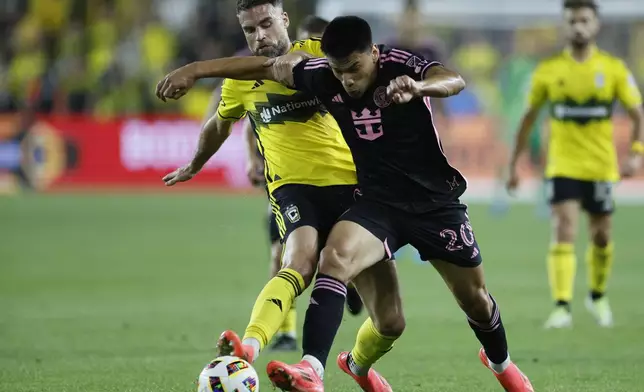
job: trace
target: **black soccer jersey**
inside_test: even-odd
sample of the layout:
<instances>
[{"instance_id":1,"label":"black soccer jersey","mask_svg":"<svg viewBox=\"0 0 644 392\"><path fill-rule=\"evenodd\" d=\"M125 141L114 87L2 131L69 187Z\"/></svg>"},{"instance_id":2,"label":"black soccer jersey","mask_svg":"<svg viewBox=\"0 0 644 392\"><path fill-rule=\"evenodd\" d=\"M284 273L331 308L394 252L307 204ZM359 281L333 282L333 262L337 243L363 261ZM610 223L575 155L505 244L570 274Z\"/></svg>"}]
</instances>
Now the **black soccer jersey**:
<instances>
[{"instance_id":1,"label":"black soccer jersey","mask_svg":"<svg viewBox=\"0 0 644 392\"><path fill-rule=\"evenodd\" d=\"M377 79L371 88L360 99L355 99L346 94L340 82L335 77L326 59L309 59L298 64L293 70L296 89L315 93L338 123L351 150L357 171L358 182L364 198L416 213L428 212L444 206L458 199L465 191L466 181L460 172L449 164L442 147L439 136L433 123L429 99L414 99L408 103L399 105L392 102L385 93L390 81L402 75L407 75L416 80L422 80L427 70L433 66L441 65L409 52L380 45L380 55Z\"/></svg>"}]
</instances>

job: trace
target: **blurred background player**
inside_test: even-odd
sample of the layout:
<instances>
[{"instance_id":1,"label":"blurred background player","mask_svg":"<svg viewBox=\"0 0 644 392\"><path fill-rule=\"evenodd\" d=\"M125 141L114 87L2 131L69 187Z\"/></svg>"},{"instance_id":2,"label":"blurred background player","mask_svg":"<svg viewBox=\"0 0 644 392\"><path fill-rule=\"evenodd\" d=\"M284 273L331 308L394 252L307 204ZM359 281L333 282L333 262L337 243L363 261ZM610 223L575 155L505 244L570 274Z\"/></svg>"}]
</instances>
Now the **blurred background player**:
<instances>
[{"instance_id":1,"label":"blurred background player","mask_svg":"<svg viewBox=\"0 0 644 392\"><path fill-rule=\"evenodd\" d=\"M619 100L633 123L632 151L621 172L624 177L632 176L640 166L644 147L643 117L641 96L634 79L622 60L595 47L595 39L600 27L598 7L595 2L587 0L566 0L564 4L564 27L568 44L564 51L540 63L534 73L527 109L521 121L515 148L511 160L508 187L511 191L518 186L517 162L528 141L540 109L546 102L551 105L551 128L546 169L554 230L547 262L549 279L555 308L545 323L546 328L570 327L572 323L571 306L576 267L574 244L580 207L589 214L590 244L586 254L590 292L585 304L601 326L608 327L614 323L606 293L606 289L613 262L613 245L611 235L611 217L614 210L613 185L620 177L611 121L613 101Z\"/></svg>"}]
</instances>

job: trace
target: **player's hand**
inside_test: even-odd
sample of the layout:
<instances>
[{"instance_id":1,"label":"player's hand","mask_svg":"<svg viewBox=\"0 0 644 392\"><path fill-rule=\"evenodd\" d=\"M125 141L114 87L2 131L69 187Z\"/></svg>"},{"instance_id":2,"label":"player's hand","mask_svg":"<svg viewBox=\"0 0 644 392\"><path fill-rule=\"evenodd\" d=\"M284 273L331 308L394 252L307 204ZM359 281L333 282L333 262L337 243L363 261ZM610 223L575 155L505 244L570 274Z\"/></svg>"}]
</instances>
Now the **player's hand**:
<instances>
[{"instance_id":1,"label":"player's hand","mask_svg":"<svg viewBox=\"0 0 644 392\"><path fill-rule=\"evenodd\" d=\"M250 182L253 186L259 186L265 182L264 171L264 165L262 161L258 159L249 159L246 169L248 178Z\"/></svg>"},{"instance_id":2,"label":"player's hand","mask_svg":"<svg viewBox=\"0 0 644 392\"><path fill-rule=\"evenodd\" d=\"M290 86L294 86L293 72L293 68L302 61L313 57L311 54L299 51L289 53L267 60L263 65L266 67L272 67L273 75L274 79L280 83L285 84Z\"/></svg>"},{"instance_id":3,"label":"player's hand","mask_svg":"<svg viewBox=\"0 0 644 392\"><path fill-rule=\"evenodd\" d=\"M406 103L416 97L420 96L420 88L418 83L409 76L403 75L391 80L389 85L387 88L387 95L397 104L401 104Z\"/></svg>"},{"instance_id":4,"label":"player's hand","mask_svg":"<svg viewBox=\"0 0 644 392\"><path fill-rule=\"evenodd\" d=\"M631 154L623 166L621 175L625 178L633 177L641 167L642 163L643 156L640 154Z\"/></svg>"},{"instance_id":5,"label":"player's hand","mask_svg":"<svg viewBox=\"0 0 644 392\"><path fill-rule=\"evenodd\" d=\"M177 100L186 94L193 86L196 80L195 64L189 64L177 69L166 75L156 86L156 96L161 100L165 102L169 98Z\"/></svg>"},{"instance_id":6,"label":"player's hand","mask_svg":"<svg viewBox=\"0 0 644 392\"><path fill-rule=\"evenodd\" d=\"M519 185L520 181L519 177L515 168L511 168L510 171L506 186L508 193L512 194L515 192Z\"/></svg>"},{"instance_id":7,"label":"player's hand","mask_svg":"<svg viewBox=\"0 0 644 392\"><path fill-rule=\"evenodd\" d=\"M172 186L179 182L183 182L188 181L194 177L198 172L198 170L195 170L191 165L187 165L179 168L170 173L163 177L163 182L164 180L166 186Z\"/></svg>"}]
</instances>

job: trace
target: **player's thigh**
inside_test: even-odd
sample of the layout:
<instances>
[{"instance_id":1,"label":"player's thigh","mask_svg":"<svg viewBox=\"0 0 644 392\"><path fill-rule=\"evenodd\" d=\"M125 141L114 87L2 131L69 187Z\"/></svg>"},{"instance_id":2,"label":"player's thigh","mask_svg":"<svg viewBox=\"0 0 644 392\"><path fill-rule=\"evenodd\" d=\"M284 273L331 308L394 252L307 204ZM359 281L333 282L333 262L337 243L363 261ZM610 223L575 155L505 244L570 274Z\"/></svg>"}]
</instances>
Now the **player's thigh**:
<instances>
[{"instance_id":1,"label":"player's thigh","mask_svg":"<svg viewBox=\"0 0 644 392\"><path fill-rule=\"evenodd\" d=\"M317 267L319 245L318 230L320 223L319 216L311 194L311 186L303 185L284 185L274 191L269 197L284 246L282 257L282 267L293 269L300 273L308 285L311 280Z\"/></svg>"},{"instance_id":2,"label":"player's thigh","mask_svg":"<svg viewBox=\"0 0 644 392\"><path fill-rule=\"evenodd\" d=\"M548 190L548 198L551 206L552 220L552 242L574 242L576 237L580 207L584 197L583 189L583 181L569 178L557 177L548 180L547 184Z\"/></svg>"},{"instance_id":3,"label":"player's thigh","mask_svg":"<svg viewBox=\"0 0 644 392\"><path fill-rule=\"evenodd\" d=\"M384 260L366 269L356 276L353 281L354 285L358 291L368 312L378 331L385 336L400 336L404 330L405 326L405 321L395 261L391 260Z\"/></svg>"},{"instance_id":4,"label":"player's thigh","mask_svg":"<svg viewBox=\"0 0 644 392\"><path fill-rule=\"evenodd\" d=\"M470 268L478 266L482 261L482 256L467 213L467 206L456 203L429 213L420 215L410 215L405 218L405 228L404 232L405 238L411 245L417 249L422 260L427 261L442 260L456 265Z\"/></svg>"},{"instance_id":5,"label":"player's thigh","mask_svg":"<svg viewBox=\"0 0 644 392\"><path fill-rule=\"evenodd\" d=\"M351 281L354 277L365 269L386 258L392 258L393 253L398 249L396 233L390 222L387 209L372 203L358 202L349 209L334 226L321 253L320 260L320 272L333 276L346 282Z\"/></svg>"}]
</instances>

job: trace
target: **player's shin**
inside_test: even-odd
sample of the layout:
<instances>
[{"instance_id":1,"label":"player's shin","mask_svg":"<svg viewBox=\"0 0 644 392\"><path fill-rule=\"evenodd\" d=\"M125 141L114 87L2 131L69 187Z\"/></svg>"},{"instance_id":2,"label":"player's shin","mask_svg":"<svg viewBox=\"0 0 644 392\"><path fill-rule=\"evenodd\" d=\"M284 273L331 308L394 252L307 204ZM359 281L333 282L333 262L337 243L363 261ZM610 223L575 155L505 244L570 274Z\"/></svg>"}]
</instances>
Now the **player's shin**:
<instances>
[{"instance_id":1,"label":"player's shin","mask_svg":"<svg viewBox=\"0 0 644 392\"><path fill-rule=\"evenodd\" d=\"M253 361L259 353L268 343L277 332L291 309L294 299L301 294L305 287L305 282L301 274L292 269L285 268L269 281L259 295L254 305L250 320L243 339L243 344L252 346L254 352Z\"/></svg>"},{"instance_id":2,"label":"player's shin","mask_svg":"<svg viewBox=\"0 0 644 392\"><path fill-rule=\"evenodd\" d=\"M346 283L323 273L318 273L311 295L309 306L306 312L303 330L303 359L310 363L322 379L330 350L342 320L347 291Z\"/></svg>"},{"instance_id":3,"label":"player's shin","mask_svg":"<svg viewBox=\"0 0 644 392\"><path fill-rule=\"evenodd\" d=\"M556 243L551 246L547 259L548 269L548 274L552 297L558 306L564 306L568 311L573 295L574 283L576 271L576 257L574 251L574 245L570 243Z\"/></svg>"},{"instance_id":4,"label":"player's shin","mask_svg":"<svg viewBox=\"0 0 644 392\"><path fill-rule=\"evenodd\" d=\"M469 312L468 317L468 322L485 351L490 363L490 368L498 373L502 372L511 364L508 350L508 346L504 326L502 321L497 303L491 295L487 294L489 297L489 305L491 308L490 312L491 316L484 319L482 317L472 314L475 312Z\"/></svg>"},{"instance_id":5,"label":"player's shin","mask_svg":"<svg viewBox=\"0 0 644 392\"><path fill-rule=\"evenodd\" d=\"M592 300L598 300L605 294L610 273L612 269L613 259L613 244L609 242L606 246L602 247L595 245L590 245L587 251L586 259L588 270L588 277Z\"/></svg>"},{"instance_id":6,"label":"player's shin","mask_svg":"<svg viewBox=\"0 0 644 392\"><path fill-rule=\"evenodd\" d=\"M358 376L366 376L372 365L393 348L394 343L402 332L402 328L397 336L387 336L379 331L374 324L371 318L368 318L363 324L359 330L357 335L355 344L347 358L347 364L352 373Z\"/></svg>"}]
</instances>

